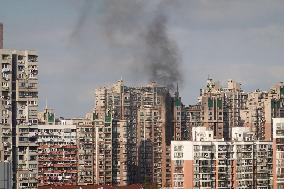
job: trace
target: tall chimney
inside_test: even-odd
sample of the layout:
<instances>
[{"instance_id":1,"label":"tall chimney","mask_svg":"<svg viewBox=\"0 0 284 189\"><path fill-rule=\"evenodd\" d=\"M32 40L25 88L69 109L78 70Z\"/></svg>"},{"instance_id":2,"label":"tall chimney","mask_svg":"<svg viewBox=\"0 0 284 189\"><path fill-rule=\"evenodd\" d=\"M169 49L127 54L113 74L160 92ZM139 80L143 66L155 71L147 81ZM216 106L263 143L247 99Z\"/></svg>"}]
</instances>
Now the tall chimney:
<instances>
[{"instance_id":1,"label":"tall chimney","mask_svg":"<svg viewBox=\"0 0 284 189\"><path fill-rule=\"evenodd\" d=\"M3 25L4 24L0 23L0 49L3 49Z\"/></svg>"}]
</instances>

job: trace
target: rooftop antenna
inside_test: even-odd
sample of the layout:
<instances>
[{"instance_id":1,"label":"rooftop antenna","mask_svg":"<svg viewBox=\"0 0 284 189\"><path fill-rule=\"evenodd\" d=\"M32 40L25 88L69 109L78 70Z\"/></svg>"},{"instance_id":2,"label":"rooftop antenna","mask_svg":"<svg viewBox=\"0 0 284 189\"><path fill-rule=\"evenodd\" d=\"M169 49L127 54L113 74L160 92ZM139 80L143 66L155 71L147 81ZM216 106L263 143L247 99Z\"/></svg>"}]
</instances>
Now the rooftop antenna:
<instances>
[{"instance_id":1,"label":"rooftop antenna","mask_svg":"<svg viewBox=\"0 0 284 189\"><path fill-rule=\"evenodd\" d=\"M45 107L45 109L48 109L47 98L44 100L46 100Z\"/></svg>"},{"instance_id":2,"label":"rooftop antenna","mask_svg":"<svg viewBox=\"0 0 284 189\"><path fill-rule=\"evenodd\" d=\"M176 88L177 92L178 94L179 92L179 86L177 81L177 90Z\"/></svg>"},{"instance_id":3,"label":"rooftop antenna","mask_svg":"<svg viewBox=\"0 0 284 189\"><path fill-rule=\"evenodd\" d=\"M179 97L179 90L178 81L176 85L176 89L175 96L178 97Z\"/></svg>"}]
</instances>

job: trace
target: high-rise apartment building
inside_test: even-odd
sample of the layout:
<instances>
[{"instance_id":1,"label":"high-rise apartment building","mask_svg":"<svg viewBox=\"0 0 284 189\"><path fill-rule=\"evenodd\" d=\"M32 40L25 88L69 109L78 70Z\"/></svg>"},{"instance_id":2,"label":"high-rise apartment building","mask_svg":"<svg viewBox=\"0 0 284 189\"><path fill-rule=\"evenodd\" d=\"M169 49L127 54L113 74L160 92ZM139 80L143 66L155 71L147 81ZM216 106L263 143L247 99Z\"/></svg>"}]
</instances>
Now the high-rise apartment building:
<instances>
[{"instance_id":1,"label":"high-rise apartment building","mask_svg":"<svg viewBox=\"0 0 284 189\"><path fill-rule=\"evenodd\" d=\"M172 173L172 187L175 189L185 189L226 188L242 189L247 188L272 188L273 181L272 180L272 142L260 141L256 141L252 138L254 133L247 132L242 128L235 127L232 131L236 136L233 141L224 141L213 139L213 131L208 129L205 126L194 130L195 136L196 136L195 141L172 141L171 151Z\"/></svg>"},{"instance_id":2,"label":"high-rise apartment building","mask_svg":"<svg viewBox=\"0 0 284 189\"><path fill-rule=\"evenodd\" d=\"M225 138L223 139L229 140L231 135L231 131L232 127L237 127L241 126L240 115L240 110L243 104L243 98L244 94L240 87L240 84L234 81L229 80L227 84L228 84L227 88L223 88L219 83L211 79L207 79L207 86L203 89L201 91L200 95L198 99L198 103L201 107L200 118L202 125L213 130L214 138L219 139Z\"/></svg>"},{"instance_id":3,"label":"high-rise apartment building","mask_svg":"<svg viewBox=\"0 0 284 189\"><path fill-rule=\"evenodd\" d=\"M177 90L173 98L173 133L174 135L172 139L177 140L181 140L186 137L187 137L187 135L186 130L187 132L186 124L185 110L184 106L181 101L181 97L179 95L178 88L177 86Z\"/></svg>"},{"instance_id":4,"label":"high-rise apartment building","mask_svg":"<svg viewBox=\"0 0 284 189\"><path fill-rule=\"evenodd\" d=\"M77 184L80 185L84 185L93 184L94 182L94 127L91 120L85 119L77 119L72 121L77 127L77 146L78 152L77 156L78 164L78 177Z\"/></svg>"},{"instance_id":5,"label":"high-rise apartment building","mask_svg":"<svg viewBox=\"0 0 284 189\"><path fill-rule=\"evenodd\" d=\"M272 127L273 139L269 141L259 141L256 134L250 127L233 127L231 132L232 136L230 141L223 141L213 138L213 132L210 128L204 127L196 127L192 129L193 141L172 141L171 152L172 184L173 188L236 188L284 188L284 166L283 162L284 158L284 118L273 118L273 125ZM281 108L279 112L281 115Z\"/></svg>"},{"instance_id":6,"label":"high-rise apartment building","mask_svg":"<svg viewBox=\"0 0 284 189\"><path fill-rule=\"evenodd\" d=\"M183 115L182 119L185 120L181 123L185 123L182 140L192 140L192 129L196 127L200 127L203 126L203 122L201 120L201 108L202 108L200 104L196 104L198 105L190 105L183 108Z\"/></svg>"},{"instance_id":7,"label":"high-rise apartment building","mask_svg":"<svg viewBox=\"0 0 284 189\"><path fill-rule=\"evenodd\" d=\"M241 84L229 79L226 88L222 87L219 83L211 79L208 79L206 88L202 89L196 105L185 107L188 116L186 119L187 125L186 130L191 131L191 128L197 126L204 126L212 130L214 135L214 139L221 139L230 140L232 137L232 128L237 127L249 127L250 129L255 135L258 140L263 140L268 141L272 140L272 118L284 116L284 88L283 83L279 83L274 86L267 92L258 90L251 92L245 92L240 88Z\"/></svg>"},{"instance_id":8,"label":"high-rise apartment building","mask_svg":"<svg viewBox=\"0 0 284 189\"><path fill-rule=\"evenodd\" d=\"M156 183L158 187L170 186L170 141L173 137L173 118L172 107L173 101L167 89L159 86L155 82L143 87L128 87L124 85L123 81L120 81L108 87L103 87L96 89L96 104L94 112L95 140L95 156L94 165L95 183L100 184L106 184L125 185L138 182L142 183L147 182L152 183ZM175 114L180 116L179 113Z\"/></svg>"},{"instance_id":9,"label":"high-rise apartment building","mask_svg":"<svg viewBox=\"0 0 284 189\"><path fill-rule=\"evenodd\" d=\"M277 189L280 188L284 188L284 118L274 118L273 121L273 188Z\"/></svg>"},{"instance_id":10,"label":"high-rise apartment building","mask_svg":"<svg viewBox=\"0 0 284 189\"><path fill-rule=\"evenodd\" d=\"M1 109L0 118L1 123L0 136L0 161L7 161L12 163L13 177L13 188L37 188L37 146L36 142L37 122L38 92L38 81L37 77L38 71L38 57L36 51L26 50L18 50L0 49L0 61L2 70L1 79L1 96L0 111Z\"/></svg>"},{"instance_id":11,"label":"high-rise apartment building","mask_svg":"<svg viewBox=\"0 0 284 189\"><path fill-rule=\"evenodd\" d=\"M240 110L246 113L246 116L241 116L241 120L245 120L246 126L250 127L253 132L255 132L257 139L269 141L272 140L272 132L273 124L272 119L275 118L283 117L284 105L284 87L282 83L278 83L271 88L268 92L256 90L256 91L248 93L248 96L246 104L246 110Z\"/></svg>"}]
</instances>

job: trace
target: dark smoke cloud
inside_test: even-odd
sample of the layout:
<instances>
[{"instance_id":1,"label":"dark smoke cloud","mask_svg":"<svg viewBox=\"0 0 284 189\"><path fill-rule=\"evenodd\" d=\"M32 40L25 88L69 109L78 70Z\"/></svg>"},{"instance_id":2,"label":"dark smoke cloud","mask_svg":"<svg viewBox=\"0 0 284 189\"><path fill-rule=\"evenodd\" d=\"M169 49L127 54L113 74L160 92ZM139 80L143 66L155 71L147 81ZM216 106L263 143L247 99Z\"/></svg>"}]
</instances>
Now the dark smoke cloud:
<instances>
[{"instance_id":1,"label":"dark smoke cloud","mask_svg":"<svg viewBox=\"0 0 284 189\"><path fill-rule=\"evenodd\" d=\"M142 75L143 80L155 81L160 84L165 86L172 90L177 83L181 84L182 80L182 74L180 70L181 57L178 50L178 47L168 34L168 17L165 13L168 7L172 5L172 2L157 0L150 1L136 0L115 0L93 1L90 4L90 1L86 0L75 28L72 34L72 40L80 37L85 34L81 29L90 24L96 25L96 28L100 28L101 36L101 40L108 45L108 56L112 59L115 66L125 64L117 62L123 56L128 56L133 61L123 69L127 69L134 78L137 73L135 71L139 70ZM99 10L101 12L97 16L94 12ZM89 48L90 52L93 48Z\"/></svg>"},{"instance_id":2,"label":"dark smoke cloud","mask_svg":"<svg viewBox=\"0 0 284 189\"><path fill-rule=\"evenodd\" d=\"M165 15L161 14L157 14L153 21L148 28L146 36L146 41L147 57L144 58L149 60L147 67L148 69L147 71L151 73L150 75L152 80L156 81L172 90L176 84L182 82L182 76L180 70L180 57L178 53L178 49L175 43L169 39L167 32L167 19Z\"/></svg>"},{"instance_id":3,"label":"dark smoke cloud","mask_svg":"<svg viewBox=\"0 0 284 189\"><path fill-rule=\"evenodd\" d=\"M80 35L80 31L81 33L82 29L86 23L87 20L90 15L90 14L93 10L93 6L94 4L92 0L85 0L79 16L78 20L75 25L74 29L71 34L70 37L72 43L78 42L79 41L74 41L76 38L77 40Z\"/></svg>"}]
</instances>

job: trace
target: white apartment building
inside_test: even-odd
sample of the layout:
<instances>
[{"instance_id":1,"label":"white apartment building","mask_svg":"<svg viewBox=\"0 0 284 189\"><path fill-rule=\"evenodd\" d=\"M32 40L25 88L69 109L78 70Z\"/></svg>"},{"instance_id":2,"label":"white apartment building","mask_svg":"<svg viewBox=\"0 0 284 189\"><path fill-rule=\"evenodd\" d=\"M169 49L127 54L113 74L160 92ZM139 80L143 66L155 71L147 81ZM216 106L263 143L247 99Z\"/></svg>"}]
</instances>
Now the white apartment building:
<instances>
[{"instance_id":1,"label":"white apartment building","mask_svg":"<svg viewBox=\"0 0 284 189\"><path fill-rule=\"evenodd\" d=\"M203 189L216 188L220 189L231 188L235 189L256 188L261 188L266 189L271 188L273 183L272 164L272 142L262 141L257 141L253 140L253 136L246 132L247 129L235 128L231 131L236 134L235 140L229 142L217 140L213 140L209 137L205 137L207 132L207 136L209 136L208 132L202 128L200 128L198 133L196 128L192 135L201 136L194 141L172 141L171 146L172 176L172 185L174 189Z\"/></svg>"}]
</instances>

